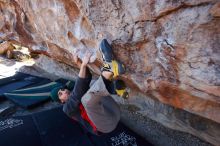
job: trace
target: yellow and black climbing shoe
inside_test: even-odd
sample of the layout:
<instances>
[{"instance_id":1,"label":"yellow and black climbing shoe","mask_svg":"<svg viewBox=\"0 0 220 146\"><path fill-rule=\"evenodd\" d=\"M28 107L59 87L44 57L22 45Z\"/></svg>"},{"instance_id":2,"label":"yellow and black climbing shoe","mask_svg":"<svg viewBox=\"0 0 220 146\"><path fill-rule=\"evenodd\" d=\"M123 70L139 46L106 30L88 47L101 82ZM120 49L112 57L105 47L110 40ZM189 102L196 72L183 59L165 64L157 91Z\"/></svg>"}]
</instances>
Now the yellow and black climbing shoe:
<instances>
[{"instance_id":1,"label":"yellow and black climbing shoe","mask_svg":"<svg viewBox=\"0 0 220 146\"><path fill-rule=\"evenodd\" d=\"M115 60L113 60L112 63L112 69L114 76L113 74L113 78L117 77L117 76L125 73L125 68L123 64Z\"/></svg>"},{"instance_id":2,"label":"yellow and black climbing shoe","mask_svg":"<svg viewBox=\"0 0 220 146\"><path fill-rule=\"evenodd\" d=\"M102 58L104 62L106 62L111 63L113 59L113 52L112 48L109 43L108 43L106 39L103 39L100 44L100 48L99 48L102 55Z\"/></svg>"},{"instance_id":3,"label":"yellow and black climbing shoe","mask_svg":"<svg viewBox=\"0 0 220 146\"><path fill-rule=\"evenodd\" d=\"M115 60L111 60L113 61L110 63L104 63L102 68L101 71L108 71L113 73L113 78L115 78L120 75L125 73L125 68L123 64Z\"/></svg>"},{"instance_id":4,"label":"yellow and black climbing shoe","mask_svg":"<svg viewBox=\"0 0 220 146\"><path fill-rule=\"evenodd\" d=\"M114 87L117 95L123 98L127 99L129 96L126 85L125 84L123 80L115 80L114 83Z\"/></svg>"},{"instance_id":5,"label":"yellow and black climbing shoe","mask_svg":"<svg viewBox=\"0 0 220 146\"><path fill-rule=\"evenodd\" d=\"M109 71L113 73L113 78L117 77L117 76L125 73L125 68L123 64L115 60L114 59L112 47L110 46L106 39L103 39L101 42L100 47L100 51L102 55L102 58L104 63L102 68L101 71Z\"/></svg>"}]
</instances>

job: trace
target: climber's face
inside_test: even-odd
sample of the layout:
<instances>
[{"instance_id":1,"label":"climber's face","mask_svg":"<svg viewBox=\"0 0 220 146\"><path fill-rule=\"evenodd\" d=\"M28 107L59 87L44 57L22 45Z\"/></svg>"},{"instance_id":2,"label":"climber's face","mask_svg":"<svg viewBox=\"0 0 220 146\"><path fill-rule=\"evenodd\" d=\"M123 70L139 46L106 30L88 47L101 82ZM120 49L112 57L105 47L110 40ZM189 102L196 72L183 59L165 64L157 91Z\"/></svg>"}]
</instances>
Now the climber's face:
<instances>
[{"instance_id":1,"label":"climber's face","mask_svg":"<svg viewBox=\"0 0 220 146\"><path fill-rule=\"evenodd\" d=\"M67 89L60 89L58 92L58 96L61 102L61 103L65 103L68 99L70 94L70 91Z\"/></svg>"}]
</instances>

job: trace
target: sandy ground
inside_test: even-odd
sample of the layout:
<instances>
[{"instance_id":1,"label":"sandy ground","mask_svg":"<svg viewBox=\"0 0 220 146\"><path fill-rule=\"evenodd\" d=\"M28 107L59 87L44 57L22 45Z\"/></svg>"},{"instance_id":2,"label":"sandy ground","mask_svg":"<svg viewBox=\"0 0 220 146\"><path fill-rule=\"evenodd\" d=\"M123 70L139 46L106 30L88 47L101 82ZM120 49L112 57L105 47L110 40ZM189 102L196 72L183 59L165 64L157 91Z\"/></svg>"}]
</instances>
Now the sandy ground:
<instances>
[{"instance_id":1,"label":"sandy ground","mask_svg":"<svg viewBox=\"0 0 220 146\"><path fill-rule=\"evenodd\" d=\"M8 59L3 56L0 56L0 79L3 78L7 77L12 76L14 75L16 71L19 71L19 69L25 66L32 66L34 64L34 60L32 59L28 60L24 62L20 62L13 60Z\"/></svg>"}]
</instances>

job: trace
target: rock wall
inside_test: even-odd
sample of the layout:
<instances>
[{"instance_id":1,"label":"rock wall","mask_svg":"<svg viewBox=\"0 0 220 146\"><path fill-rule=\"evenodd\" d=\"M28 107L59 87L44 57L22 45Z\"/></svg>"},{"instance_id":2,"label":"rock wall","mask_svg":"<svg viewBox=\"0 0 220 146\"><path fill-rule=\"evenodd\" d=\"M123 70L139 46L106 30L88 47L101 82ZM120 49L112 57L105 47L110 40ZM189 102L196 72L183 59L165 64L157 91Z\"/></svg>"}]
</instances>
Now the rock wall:
<instances>
[{"instance_id":1,"label":"rock wall","mask_svg":"<svg viewBox=\"0 0 220 146\"><path fill-rule=\"evenodd\" d=\"M191 133L213 144L218 145L219 143L220 130L219 126L220 120L220 69L220 4L219 0L138 0L134 1L124 0L110 0L112 1L96 0L33 0L29 1L21 0L0 0L0 38L15 43L21 44L28 47L33 51L45 54L56 60L74 67L72 60L72 54L78 54L81 59L86 50L93 53L92 61L99 67L101 62L97 52L101 38L107 38L112 44L116 58L125 64L128 72L122 77L131 89L131 104L135 104L147 111L149 110L141 106L147 99L140 103L135 98L135 93L139 93L157 100L172 107L186 111L200 117L210 126L218 124L214 127L215 132L210 132L209 128L204 129L188 128L187 132ZM170 127L175 129L175 125L181 123L190 117L177 117L174 123L168 118L168 123L172 123ZM153 119L167 126L162 119L158 117ZM199 131L203 131L207 135L201 134L200 136ZM185 127L188 127L189 123L184 122ZM179 130L185 131L183 125ZM169 118L169 113L164 115ZM191 132L194 130L198 132Z\"/></svg>"}]
</instances>

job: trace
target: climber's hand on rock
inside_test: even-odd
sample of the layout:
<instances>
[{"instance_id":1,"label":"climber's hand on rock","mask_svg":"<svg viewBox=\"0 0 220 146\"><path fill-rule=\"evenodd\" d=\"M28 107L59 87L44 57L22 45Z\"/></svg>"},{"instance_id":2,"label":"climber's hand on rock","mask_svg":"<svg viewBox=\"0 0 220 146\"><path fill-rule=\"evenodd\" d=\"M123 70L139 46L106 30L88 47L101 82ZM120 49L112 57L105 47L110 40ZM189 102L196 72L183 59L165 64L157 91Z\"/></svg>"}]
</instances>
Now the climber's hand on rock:
<instances>
[{"instance_id":1,"label":"climber's hand on rock","mask_svg":"<svg viewBox=\"0 0 220 146\"><path fill-rule=\"evenodd\" d=\"M92 53L88 52L86 52L86 53L82 60L82 65L85 66L88 64L90 59L92 55Z\"/></svg>"}]
</instances>

